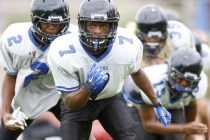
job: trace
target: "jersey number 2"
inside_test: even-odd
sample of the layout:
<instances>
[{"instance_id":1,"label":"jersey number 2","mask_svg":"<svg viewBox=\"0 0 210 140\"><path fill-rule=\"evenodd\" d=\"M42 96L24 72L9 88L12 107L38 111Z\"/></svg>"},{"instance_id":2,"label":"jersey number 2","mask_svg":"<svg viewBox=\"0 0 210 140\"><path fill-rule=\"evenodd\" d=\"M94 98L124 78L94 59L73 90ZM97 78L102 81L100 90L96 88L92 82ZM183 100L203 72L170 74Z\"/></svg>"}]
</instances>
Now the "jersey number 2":
<instances>
[{"instance_id":1,"label":"jersey number 2","mask_svg":"<svg viewBox=\"0 0 210 140\"><path fill-rule=\"evenodd\" d=\"M42 75L46 75L47 74L49 70L48 66L44 63L42 62L38 62L38 61L34 63L31 66L31 70L35 70L33 71L37 70L35 71L39 70L39 72L31 74L25 77L24 83L23 87L25 87L29 84L32 79L36 79L40 76ZM16 35L18 36L13 36L7 39L8 43L8 44L10 47L14 44L16 44L21 43L22 39L22 36L20 35Z\"/></svg>"}]
</instances>

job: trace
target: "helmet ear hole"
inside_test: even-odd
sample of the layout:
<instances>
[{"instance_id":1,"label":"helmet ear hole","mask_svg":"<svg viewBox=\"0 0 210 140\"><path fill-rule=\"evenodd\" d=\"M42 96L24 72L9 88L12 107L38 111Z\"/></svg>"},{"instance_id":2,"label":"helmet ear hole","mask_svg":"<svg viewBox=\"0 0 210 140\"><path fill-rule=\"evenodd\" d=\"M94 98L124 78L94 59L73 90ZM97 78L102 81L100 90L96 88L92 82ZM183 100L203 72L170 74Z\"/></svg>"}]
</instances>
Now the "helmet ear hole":
<instances>
[{"instance_id":1,"label":"helmet ear hole","mask_svg":"<svg viewBox=\"0 0 210 140\"><path fill-rule=\"evenodd\" d=\"M44 44L47 44L53 41L57 37L66 33L68 29L70 21L69 10L68 2L64 0L47 0L49 1L42 0L44 1L38 0L33 0L31 6L31 20L33 25L31 29L32 29L33 34L38 41ZM59 24L61 25L61 29L57 32L59 33L53 35L49 34L46 33L41 30L40 25L41 22L51 24Z\"/></svg>"}]
</instances>

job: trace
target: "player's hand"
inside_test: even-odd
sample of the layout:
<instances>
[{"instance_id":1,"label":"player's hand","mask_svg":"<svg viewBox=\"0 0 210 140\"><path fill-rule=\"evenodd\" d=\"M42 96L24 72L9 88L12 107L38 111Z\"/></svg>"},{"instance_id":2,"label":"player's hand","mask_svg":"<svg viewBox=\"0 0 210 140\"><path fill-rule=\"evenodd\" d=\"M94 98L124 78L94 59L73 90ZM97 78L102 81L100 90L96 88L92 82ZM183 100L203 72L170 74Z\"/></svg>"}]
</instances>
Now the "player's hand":
<instances>
[{"instance_id":1,"label":"player's hand","mask_svg":"<svg viewBox=\"0 0 210 140\"><path fill-rule=\"evenodd\" d=\"M9 122L9 120L13 119L12 114L8 113L4 113L2 116L3 122L6 128L13 131L20 129L21 128L17 125L11 125L7 122Z\"/></svg>"},{"instance_id":2,"label":"player's hand","mask_svg":"<svg viewBox=\"0 0 210 140\"><path fill-rule=\"evenodd\" d=\"M191 122L189 123L183 124L183 133L189 135L196 134L201 135L207 133L208 129L207 125L203 124L204 123L195 122Z\"/></svg>"},{"instance_id":3,"label":"player's hand","mask_svg":"<svg viewBox=\"0 0 210 140\"><path fill-rule=\"evenodd\" d=\"M153 105L154 108L158 119L164 126L165 127L166 127L170 124L171 120L171 114L163 107L161 103L160 103Z\"/></svg>"},{"instance_id":4,"label":"player's hand","mask_svg":"<svg viewBox=\"0 0 210 140\"><path fill-rule=\"evenodd\" d=\"M88 69L86 81L84 84L84 87L91 93L90 98L94 100L95 100L95 99L100 92L101 92L108 82L109 78L109 74L101 68L95 64L94 63L90 69L89 71Z\"/></svg>"},{"instance_id":5,"label":"player's hand","mask_svg":"<svg viewBox=\"0 0 210 140\"><path fill-rule=\"evenodd\" d=\"M21 111L20 112L20 107L19 107L12 113L12 117L7 123L8 125L13 126L17 126L21 129L24 130L27 126L26 120L29 118Z\"/></svg>"}]
</instances>

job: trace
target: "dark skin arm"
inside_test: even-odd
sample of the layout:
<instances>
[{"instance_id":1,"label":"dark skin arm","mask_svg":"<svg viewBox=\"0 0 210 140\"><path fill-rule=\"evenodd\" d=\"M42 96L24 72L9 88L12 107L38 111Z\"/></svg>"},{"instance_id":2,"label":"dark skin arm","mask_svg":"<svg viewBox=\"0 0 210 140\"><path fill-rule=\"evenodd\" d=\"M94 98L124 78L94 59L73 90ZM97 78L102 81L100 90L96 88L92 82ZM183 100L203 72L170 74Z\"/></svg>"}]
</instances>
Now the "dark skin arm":
<instances>
[{"instance_id":1,"label":"dark skin arm","mask_svg":"<svg viewBox=\"0 0 210 140\"><path fill-rule=\"evenodd\" d=\"M16 81L16 76L12 76L12 75L5 74L5 75L2 86L2 106L3 104L2 110L3 114L5 113L9 113L10 111L11 103L14 96L15 83Z\"/></svg>"},{"instance_id":2,"label":"dark skin arm","mask_svg":"<svg viewBox=\"0 0 210 140\"><path fill-rule=\"evenodd\" d=\"M152 106L151 105L141 104L143 105L139 105L139 108L140 112L139 110L140 117L142 121L144 127L146 131L150 132L151 133L164 134L183 133L183 129L182 125L178 126L171 123L169 124L167 128L163 127L163 125L156 119L156 115L154 110Z\"/></svg>"},{"instance_id":3,"label":"dark skin arm","mask_svg":"<svg viewBox=\"0 0 210 140\"><path fill-rule=\"evenodd\" d=\"M191 102L190 105L186 106L185 109L185 114L186 122L190 122L195 121L196 117L197 114L198 116L197 111L197 103L199 102L193 101L195 102ZM190 139L190 135L188 135L189 134L191 133L189 132L186 133L188 134L185 136L185 140L186 140ZM206 137L209 137L207 135L209 134L207 133L206 132ZM204 122L203 126L204 124L208 124ZM201 130L201 134L204 134L202 132ZM207 132L207 127L206 130Z\"/></svg>"},{"instance_id":4,"label":"dark skin arm","mask_svg":"<svg viewBox=\"0 0 210 140\"><path fill-rule=\"evenodd\" d=\"M208 100L205 96L204 98L198 100L197 103L197 107L198 105L197 110L198 108L197 112L197 116L196 116L198 120L207 125L208 127L208 129L210 125L210 119L209 121L210 113L210 112L208 104ZM205 140L210 139L210 129L209 129L208 130L208 131L205 136L206 138L207 139Z\"/></svg>"},{"instance_id":5,"label":"dark skin arm","mask_svg":"<svg viewBox=\"0 0 210 140\"><path fill-rule=\"evenodd\" d=\"M197 109L197 106L196 101L191 102L188 106L185 107L185 114L186 122L190 122L195 121Z\"/></svg>"},{"instance_id":6,"label":"dark skin arm","mask_svg":"<svg viewBox=\"0 0 210 140\"><path fill-rule=\"evenodd\" d=\"M90 95L90 93L86 90L84 86L83 86L78 90L70 93L65 94L63 93L62 97L64 101L65 106L70 110L68 111L73 111L82 107L88 102ZM156 97L151 84L149 80L146 75L142 69L139 70L139 71L131 75L134 81L137 85L140 88L145 92L153 103L154 104L158 103L157 97Z\"/></svg>"},{"instance_id":7,"label":"dark skin arm","mask_svg":"<svg viewBox=\"0 0 210 140\"><path fill-rule=\"evenodd\" d=\"M182 124L177 124L171 123L166 127L168 128L163 127L162 125L156 118L155 112L152 106L151 105L143 104L142 105L138 105L139 112L141 120L143 120L140 122L142 122L145 129L147 131L151 133L162 134L175 134L179 133L188 134L197 134L204 133L206 130L206 125L199 123L194 122L192 121L188 123Z\"/></svg>"},{"instance_id":8,"label":"dark skin arm","mask_svg":"<svg viewBox=\"0 0 210 140\"><path fill-rule=\"evenodd\" d=\"M8 125L8 121L13 118L10 112L11 104L13 98L15 93L14 90L15 90L16 76L5 74L5 76L3 80L2 89L2 117L6 128L10 129L11 130L16 130L20 128L20 126L16 125Z\"/></svg>"},{"instance_id":9,"label":"dark skin arm","mask_svg":"<svg viewBox=\"0 0 210 140\"><path fill-rule=\"evenodd\" d=\"M138 71L130 76L132 77L132 78L134 82L148 97L153 104L159 103L158 102L155 92L154 94L154 91L152 85L147 76L143 70L144 69L140 68L139 71Z\"/></svg>"},{"instance_id":10,"label":"dark skin arm","mask_svg":"<svg viewBox=\"0 0 210 140\"><path fill-rule=\"evenodd\" d=\"M62 96L65 106L70 110L68 111L73 111L78 109L82 107L86 104L87 104L88 100L89 100L90 94L87 89L83 86L78 90L70 93L65 94L67 93L63 93Z\"/></svg>"}]
</instances>

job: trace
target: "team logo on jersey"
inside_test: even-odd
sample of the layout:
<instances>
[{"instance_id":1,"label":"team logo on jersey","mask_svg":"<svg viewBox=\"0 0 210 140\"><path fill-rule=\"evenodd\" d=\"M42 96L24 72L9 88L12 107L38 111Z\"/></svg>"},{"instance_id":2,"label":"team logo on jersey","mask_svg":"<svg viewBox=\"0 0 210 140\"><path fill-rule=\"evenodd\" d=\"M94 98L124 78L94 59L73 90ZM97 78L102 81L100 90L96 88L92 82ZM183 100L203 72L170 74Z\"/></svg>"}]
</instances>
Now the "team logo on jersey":
<instances>
[{"instance_id":1,"label":"team logo on jersey","mask_svg":"<svg viewBox=\"0 0 210 140\"><path fill-rule=\"evenodd\" d=\"M37 50L36 50L29 52L30 57L31 55L30 65L32 65L33 61L34 60L36 56Z\"/></svg>"},{"instance_id":2,"label":"team logo on jersey","mask_svg":"<svg viewBox=\"0 0 210 140\"><path fill-rule=\"evenodd\" d=\"M29 51L29 55L33 57L35 57L37 52L37 50L35 50L30 52Z\"/></svg>"},{"instance_id":3,"label":"team logo on jersey","mask_svg":"<svg viewBox=\"0 0 210 140\"><path fill-rule=\"evenodd\" d=\"M46 62L44 61L48 58L47 57L44 53L40 53L36 50L32 50L34 51L29 52L30 57L31 55L30 65L31 65L37 61L38 61L38 58L40 62L43 61L41 62Z\"/></svg>"}]
</instances>

